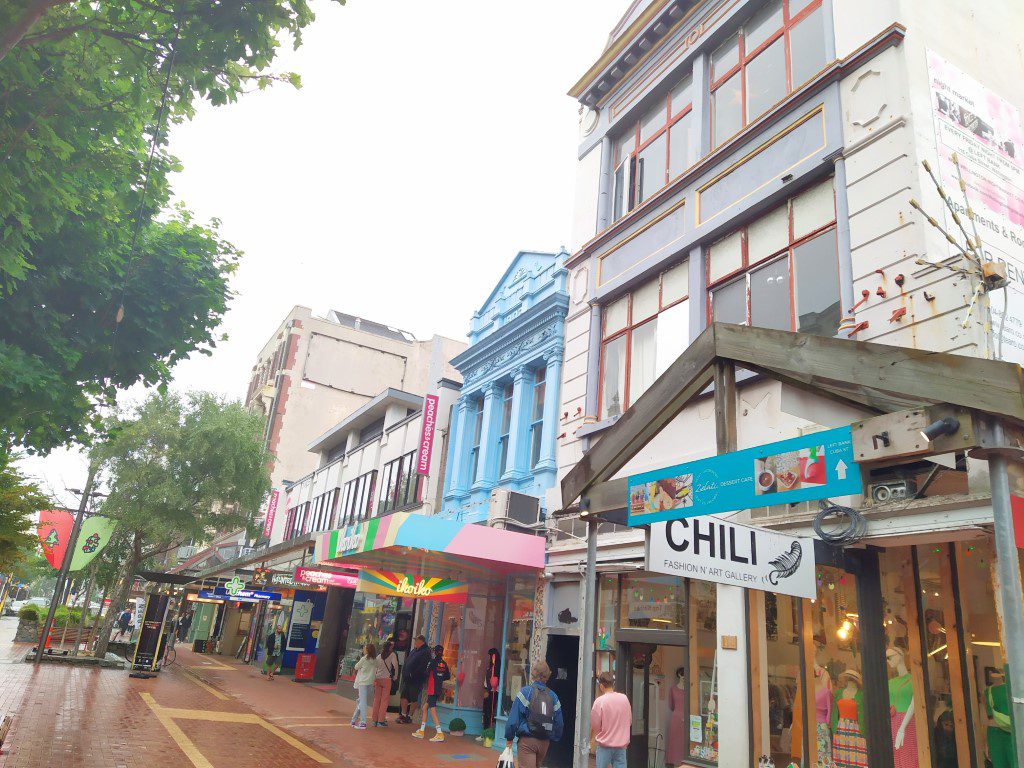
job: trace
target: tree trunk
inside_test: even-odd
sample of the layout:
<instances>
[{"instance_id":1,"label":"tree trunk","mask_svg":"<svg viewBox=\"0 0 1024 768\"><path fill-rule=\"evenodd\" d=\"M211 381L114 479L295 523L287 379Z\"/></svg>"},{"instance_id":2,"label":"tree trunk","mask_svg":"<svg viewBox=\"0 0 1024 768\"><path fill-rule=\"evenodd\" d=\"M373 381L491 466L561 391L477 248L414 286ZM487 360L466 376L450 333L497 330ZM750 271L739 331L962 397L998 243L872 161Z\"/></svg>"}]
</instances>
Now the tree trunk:
<instances>
[{"instance_id":1,"label":"tree trunk","mask_svg":"<svg viewBox=\"0 0 1024 768\"><path fill-rule=\"evenodd\" d=\"M135 543L128 558L125 562L111 599L111 603L98 634L95 646L94 656L101 659L105 657L108 648L113 625L125 604L134 579L135 571L141 559L140 541L138 534L135 534Z\"/></svg>"},{"instance_id":2,"label":"tree trunk","mask_svg":"<svg viewBox=\"0 0 1024 768\"><path fill-rule=\"evenodd\" d=\"M31 0L20 18L9 28L0 32L0 62L19 43L28 32L50 8L67 0Z\"/></svg>"}]
</instances>

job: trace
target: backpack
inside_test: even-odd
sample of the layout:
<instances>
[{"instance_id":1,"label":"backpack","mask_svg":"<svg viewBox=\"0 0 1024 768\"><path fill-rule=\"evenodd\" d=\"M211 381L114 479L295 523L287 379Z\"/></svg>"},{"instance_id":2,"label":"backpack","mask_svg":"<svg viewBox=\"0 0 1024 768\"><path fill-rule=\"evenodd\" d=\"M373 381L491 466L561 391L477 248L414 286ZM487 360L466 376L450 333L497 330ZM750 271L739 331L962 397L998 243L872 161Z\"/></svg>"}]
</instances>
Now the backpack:
<instances>
[{"instance_id":1,"label":"backpack","mask_svg":"<svg viewBox=\"0 0 1024 768\"><path fill-rule=\"evenodd\" d=\"M533 694L530 699L527 717L527 727L532 737L543 740L550 740L553 732L554 722L554 710L555 702L553 693L545 687L533 686Z\"/></svg>"}]
</instances>

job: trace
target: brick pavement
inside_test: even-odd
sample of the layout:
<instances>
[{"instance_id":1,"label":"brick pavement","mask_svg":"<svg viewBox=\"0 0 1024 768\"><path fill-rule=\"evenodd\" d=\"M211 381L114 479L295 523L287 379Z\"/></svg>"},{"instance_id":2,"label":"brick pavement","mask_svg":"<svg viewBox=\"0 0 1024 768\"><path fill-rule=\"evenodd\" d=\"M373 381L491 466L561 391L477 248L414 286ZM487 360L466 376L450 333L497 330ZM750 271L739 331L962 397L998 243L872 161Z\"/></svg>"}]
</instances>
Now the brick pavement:
<instances>
[{"instance_id":1,"label":"brick pavement","mask_svg":"<svg viewBox=\"0 0 1024 768\"><path fill-rule=\"evenodd\" d=\"M124 671L75 668L44 664L37 668L17 661L29 646L10 644L12 619L0 619L0 715L13 711L15 723L0 756L0 768L278 768L320 768L326 765L349 768L427 768L464 765L471 768L495 765L497 754L465 738L451 738L441 745L411 739L411 725L356 731L347 726L354 703L336 695L282 676L270 682L255 669L215 656L197 655L179 645L177 663L152 680L130 679Z\"/></svg>"}]
</instances>

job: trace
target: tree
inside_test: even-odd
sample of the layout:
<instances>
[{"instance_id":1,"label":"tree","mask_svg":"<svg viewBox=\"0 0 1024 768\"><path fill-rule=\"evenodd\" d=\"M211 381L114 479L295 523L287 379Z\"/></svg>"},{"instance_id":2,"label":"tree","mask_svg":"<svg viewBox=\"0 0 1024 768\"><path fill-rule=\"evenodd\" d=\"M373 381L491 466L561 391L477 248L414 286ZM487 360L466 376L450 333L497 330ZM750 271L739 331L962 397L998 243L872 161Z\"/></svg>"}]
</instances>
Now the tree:
<instances>
[{"instance_id":1,"label":"tree","mask_svg":"<svg viewBox=\"0 0 1024 768\"><path fill-rule=\"evenodd\" d=\"M218 237L216 224L201 228L182 210L169 218L164 214L170 195L168 176L178 163L165 149L167 126L190 118L199 99L219 104L236 100L244 91L284 79L298 86L297 76L273 74L270 68L283 40L300 44L302 31L314 18L305 0L115 0L93 3L58 0L6 0L0 3L0 447L17 444L39 453L72 441L87 441L97 426L96 405L112 403L113 390L136 383L167 383L173 362L198 350L209 351L228 296L226 280L239 253Z\"/></svg>"},{"instance_id":2,"label":"tree","mask_svg":"<svg viewBox=\"0 0 1024 768\"><path fill-rule=\"evenodd\" d=\"M32 555L36 541L31 532L33 515L50 506L50 499L39 490L38 486L26 479L17 468L11 454L0 451L0 572L7 572Z\"/></svg>"},{"instance_id":3,"label":"tree","mask_svg":"<svg viewBox=\"0 0 1024 768\"><path fill-rule=\"evenodd\" d=\"M251 523L270 487L267 452L262 443L262 420L237 404L204 392L185 396L155 393L135 413L110 425L110 438L93 448L93 457L104 466L110 490L99 511L119 521L118 540L108 545L125 553L111 599L111 606L124 605L134 576L142 564L193 539L198 539ZM111 610L100 633L95 655L104 656L116 610Z\"/></svg>"}]
</instances>

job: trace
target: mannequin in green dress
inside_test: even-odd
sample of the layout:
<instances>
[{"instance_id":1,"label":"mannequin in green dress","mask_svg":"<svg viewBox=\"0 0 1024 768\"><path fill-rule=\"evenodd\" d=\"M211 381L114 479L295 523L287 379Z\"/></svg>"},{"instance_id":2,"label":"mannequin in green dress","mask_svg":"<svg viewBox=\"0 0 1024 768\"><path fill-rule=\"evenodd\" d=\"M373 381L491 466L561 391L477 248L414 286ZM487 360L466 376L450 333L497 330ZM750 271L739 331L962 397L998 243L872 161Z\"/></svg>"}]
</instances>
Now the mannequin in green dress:
<instances>
[{"instance_id":1,"label":"mannequin in green dress","mask_svg":"<svg viewBox=\"0 0 1024 768\"><path fill-rule=\"evenodd\" d=\"M919 761L916 728L914 720L914 693L910 675L905 662L904 652L900 648L893 646L886 651L887 663L896 676L888 680L891 727L894 751L894 768L919 768Z\"/></svg>"},{"instance_id":2,"label":"mannequin in green dress","mask_svg":"<svg viewBox=\"0 0 1024 768\"><path fill-rule=\"evenodd\" d=\"M990 687L985 692L986 710L992 721L987 730L987 741L989 757L994 768L1017 768L1014 740L1010 720L1009 690L1004 682Z\"/></svg>"}]
</instances>

